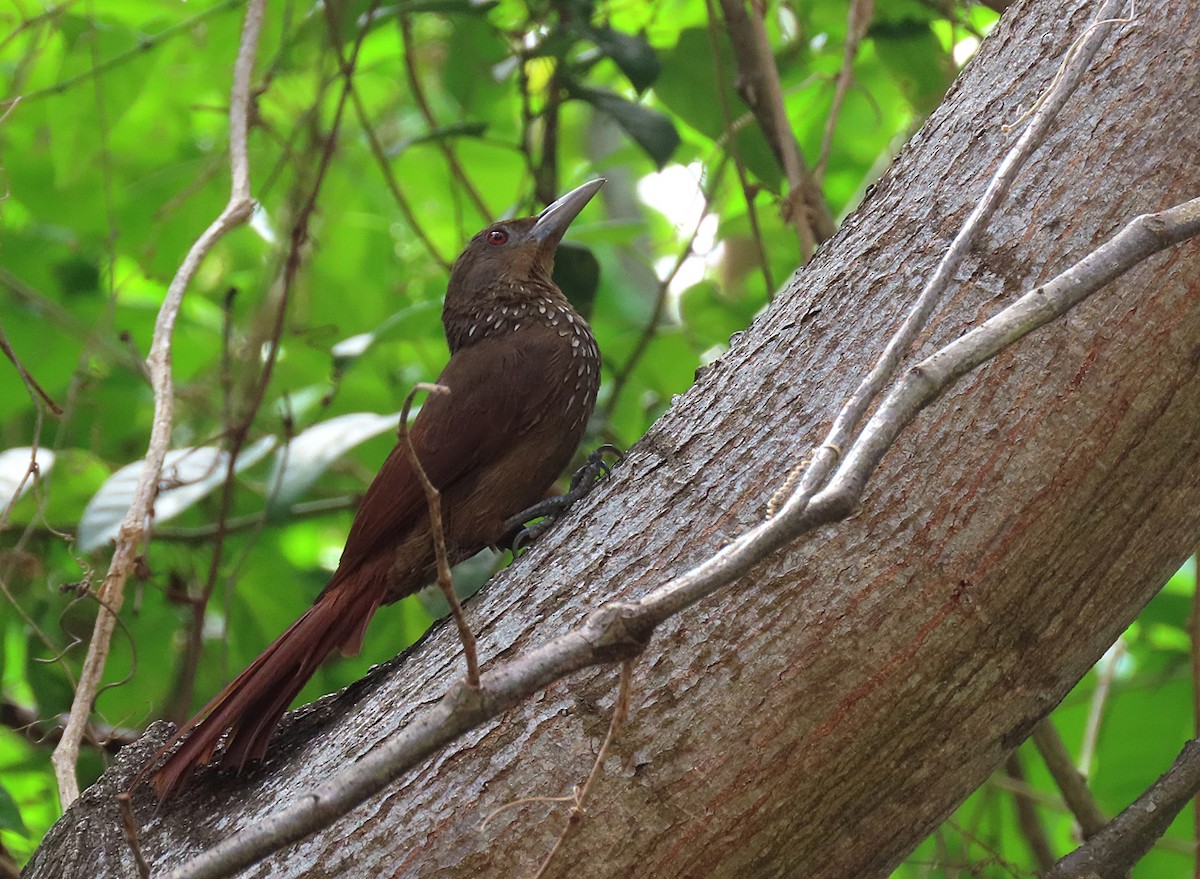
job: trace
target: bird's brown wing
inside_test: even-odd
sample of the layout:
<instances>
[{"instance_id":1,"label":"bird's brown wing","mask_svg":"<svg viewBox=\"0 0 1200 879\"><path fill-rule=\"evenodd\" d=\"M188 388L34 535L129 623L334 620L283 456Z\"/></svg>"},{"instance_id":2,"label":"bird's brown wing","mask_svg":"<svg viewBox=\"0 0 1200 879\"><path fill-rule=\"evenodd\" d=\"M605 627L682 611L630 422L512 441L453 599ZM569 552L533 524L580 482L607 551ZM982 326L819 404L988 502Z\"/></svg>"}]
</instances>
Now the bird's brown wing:
<instances>
[{"instance_id":1,"label":"bird's brown wing","mask_svg":"<svg viewBox=\"0 0 1200 879\"><path fill-rule=\"evenodd\" d=\"M553 388L556 362L562 355L560 347L547 338L547 344L531 344L523 338L518 349L513 337L487 339L452 357L436 382L451 389L449 394L428 394L410 430L413 445L432 484L442 492L496 461L544 415ZM328 588L382 551L387 551L425 514L427 507L424 492L415 476L405 449L397 444L365 494L344 547L339 570Z\"/></svg>"},{"instance_id":2,"label":"bird's brown wing","mask_svg":"<svg viewBox=\"0 0 1200 879\"><path fill-rule=\"evenodd\" d=\"M185 735L186 740L155 773L155 789L161 799L180 787L196 765L208 763L225 729L231 729L223 760L239 768L263 756L280 717L316 668L335 649L356 653L371 617L385 597L392 550L423 517L427 502L403 448L394 449L363 499L334 578L314 604L157 753L163 754ZM499 339L478 344L497 346L494 355L451 359L439 379L452 393L428 397L411 430L415 449L433 484L444 492L497 459L535 423L545 409L558 356L552 347L524 344L521 351Z\"/></svg>"}]
</instances>

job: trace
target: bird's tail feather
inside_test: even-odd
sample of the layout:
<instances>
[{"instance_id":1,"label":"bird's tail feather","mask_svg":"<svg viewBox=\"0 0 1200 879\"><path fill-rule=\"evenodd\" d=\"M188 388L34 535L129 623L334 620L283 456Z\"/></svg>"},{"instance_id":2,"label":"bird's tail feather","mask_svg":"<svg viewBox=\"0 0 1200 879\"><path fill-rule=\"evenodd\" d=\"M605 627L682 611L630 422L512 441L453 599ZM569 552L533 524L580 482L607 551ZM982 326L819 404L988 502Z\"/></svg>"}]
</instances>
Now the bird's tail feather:
<instances>
[{"instance_id":1,"label":"bird's tail feather","mask_svg":"<svg viewBox=\"0 0 1200 879\"><path fill-rule=\"evenodd\" d=\"M178 789L195 767L209 763L226 728L231 730L221 762L240 770L249 762L264 757L269 740L286 709L320 665L336 649L350 654L358 651L366 625L385 597L382 578L376 588L364 588L361 581L352 588L330 588L190 721L179 729L147 765L147 769L182 738L183 742L155 773L153 783L156 794L162 800Z\"/></svg>"}]
</instances>

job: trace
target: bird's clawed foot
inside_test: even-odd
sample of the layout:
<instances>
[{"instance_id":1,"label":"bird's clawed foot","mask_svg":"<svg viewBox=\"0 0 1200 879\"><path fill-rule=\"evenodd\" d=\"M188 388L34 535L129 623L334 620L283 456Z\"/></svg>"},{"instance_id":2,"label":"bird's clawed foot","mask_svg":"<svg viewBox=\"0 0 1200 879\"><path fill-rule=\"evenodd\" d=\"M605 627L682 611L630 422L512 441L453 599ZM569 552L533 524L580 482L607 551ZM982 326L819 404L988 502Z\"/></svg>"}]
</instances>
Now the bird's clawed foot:
<instances>
[{"instance_id":1,"label":"bird's clawed foot","mask_svg":"<svg viewBox=\"0 0 1200 879\"><path fill-rule=\"evenodd\" d=\"M613 444L603 444L589 454L584 464L573 474L568 491L562 495L546 499L511 517L505 523L506 533L512 536L507 542L515 556L541 536L578 501L587 496L599 481L610 474L612 467L623 460L623 454ZM607 454L613 455L616 459L612 465L604 461ZM539 520L525 525L533 519Z\"/></svg>"}]
</instances>

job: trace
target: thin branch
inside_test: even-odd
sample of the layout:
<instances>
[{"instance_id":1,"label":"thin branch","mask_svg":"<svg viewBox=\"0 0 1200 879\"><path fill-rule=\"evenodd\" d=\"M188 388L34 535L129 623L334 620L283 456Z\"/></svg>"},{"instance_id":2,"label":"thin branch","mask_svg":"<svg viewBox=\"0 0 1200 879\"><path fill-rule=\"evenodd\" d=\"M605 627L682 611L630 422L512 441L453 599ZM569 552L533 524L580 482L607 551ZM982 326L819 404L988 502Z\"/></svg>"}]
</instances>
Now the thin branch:
<instances>
[{"instance_id":1,"label":"thin branch","mask_svg":"<svg viewBox=\"0 0 1200 879\"><path fill-rule=\"evenodd\" d=\"M1043 825L1040 820L1035 801L1019 792L1013 792L1013 801L1017 814L1018 827L1038 865L1039 870L1047 870L1055 864L1055 858ZM1006 760L1005 771L1009 778L1016 782L1022 787L1027 787L1025 774L1018 751L1013 751Z\"/></svg>"},{"instance_id":2,"label":"thin branch","mask_svg":"<svg viewBox=\"0 0 1200 879\"><path fill-rule=\"evenodd\" d=\"M429 254L439 265L448 270L451 264L438 250L417 218L392 169L391 162L371 123L365 106L356 89L352 89L351 94L356 114L367 138L368 145L382 173L389 191L409 226L414 232Z\"/></svg>"},{"instance_id":3,"label":"thin branch","mask_svg":"<svg viewBox=\"0 0 1200 879\"><path fill-rule=\"evenodd\" d=\"M269 515L266 511L238 517L230 517L222 530L217 523L190 527L157 528L155 532L155 539L164 542L193 543L209 543L221 530L226 535L258 529L280 514ZM329 513L355 509L361 500L360 494L337 497L295 504L280 515L292 522L325 515Z\"/></svg>"},{"instance_id":4,"label":"thin branch","mask_svg":"<svg viewBox=\"0 0 1200 879\"><path fill-rule=\"evenodd\" d=\"M1186 744L1170 769L1130 805L1094 836L1044 874L1042 879L1121 879L1149 851L1184 807L1200 790L1200 742L1193 739Z\"/></svg>"},{"instance_id":5,"label":"thin branch","mask_svg":"<svg viewBox=\"0 0 1200 879\"><path fill-rule=\"evenodd\" d=\"M432 394L451 394L450 389L444 385L425 383L418 383L405 399L399 423L399 440L406 452L425 494L429 515L431 535L437 562L437 582L451 610L464 650L464 656L467 668L466 681L467 685L476 689L479 685L479 670L476 640L465 617L454 589L445 539L440 492L432 483L419 459L408 428L409 413L416 393L422 391Z\"/></svg>"},{"instance_id":6,"label":"thin branch","mask_svg":"<svg viewBox=\"0 0 1200 879\"><path fill-rule=\"evenodd\" d=\"M573 804L570 810L566 826L534 875L533 879L542 879L546 874L553 860L565 842L581 824L590 794L600 775L612 744L623 725L628 715L633 665L633 660L627 660L621 665L617 697L615 701L608 731L595 759L591 770L583 786L576 790Z\"/></svg>"},{"instance_id":7,"label":"thin branch","mask_svg":"<svg viewBox=\"0 0 1200 879\"><path fill-rule=\"evenodd\" d=\"M1086 777L1090 774L1105 708L1121 660L1127 650L1123 636L1118 638L1099 665L1097 683L1091 698L1077 763L1078 771Z\"/></svg>"},{"instance_id":8,"label":"thin branch","mask_svg":"<svg viewBox=\"0 0 1200 879\"><path fill-rule=\"evenodd\" d=\"M141 37L134 47L93 66L87 70L51 85L20 96L21 100L27 102L51 95L61 94L81 83L96 77L146 54L164 41L179 34L189 31L208 19L242 5L246 0L222 0L215 5L186 20L174 24L153 35ZM65 8L67 4L63 3L58 9Z\"/></svg>"},{"instance_id":9,"label":"thin branch","mask_svg":"<svg viewBox=\"0 0 1200 879\"><path fill-rule=\"evenodd\" d=\"M1089 839L1101 830L1107 822L1090 791L1084 778L1077 769L1058 732L1049 718L1045 718L1033 729L1032 740L1062 795L1064 800L1079 826L1083 840Z\"/></svg>"},{"instance_id":10,"label":"thin branch","mask_svg":"<svg viewBox=\"0 0 1200 879\"><path fill-rule=\"evenodd\" d=\"M400 13L400 28L404 51L404 65L411 94L431 131L440 127L422 87L416 66L415 49L412 33L411 14ZM466 192L485 222L489 221L494 217L459 161L456 153L450 143L440 137L435 139L435 143L444 156L453 176L458 180L462 188Z\"/></svg>"},{"instance_id":11,"label":"thin branch","mask_svg":"<svg viewBox=\"0 0 1200 879\"><path fill-rule=\"evenodd\" d=\"M846 38L843 50L842 64L836 79L835 91L826 121L818 160L813 170L813 177L819 184L823 181L831 150L833 137L844 100L853 79L853 67L863 37L873 18L874 0L851 0L848 13Z\"/></svg>"},{"instance_id":12,"label":"thin branch","mask_svg":"<svg viewBox=\"0 0 1200 879\"><path fill-rule=\"evenodd\" d=\"M1031 291L976 328L913 367L881 405L829 486L816 495L794 494L775 516L751 528L717 553L636 600L605 603L581 625L508 662L497 663L481 674L478 689L461 682L451 687L439 701L387 741L277 813L242 829L168 874L168 879L213 879L230 876L276 850L316 832L391 784L393 780L471 729L517 705L551 683L583 668L631 659L644 649L658 624L747 574L753 566L801 535L851 514L885 451L914 417L968 372L1039 327L1045 326L1146 258L1200 233L1200 202L1198 198L1172 209L1135 218L1121 232L1050 282Z\"/></svg>"},{"instance_id":13,"label":"thin branch","mask_svg":"<svg viewBox=\"0 0 1200 879\"><path fill-rule=\"evenodd\" d=\"M723 132L719 144L724 145L733 160L747 210L747 217L755 244L764 281L768 300L775 295L775 286L770 267L770 263L763 238L755 198L757 189L751 186L749 177L741 157L736 135L739 126L732 113L725 91L726 76L720 50L719 35L723 31L718 20L713 0L705 0L708 42L716 79L716 97L721 116Z\"/></svg>"},{"instance_id":14,"label":"thin branch","mask_svg":"<svg viewBox=\"0 0 1200 879\"><path fill-rule=\"evenodd\" d=\"M171 437L174 403L171 370L171 338L183 297L203 258L226 232L249 219L254 209L250 191L247 145L251 101L250 82L266 0L250 0L235 64L230 110L231 195L228 204L191 247L171 283L158 314L147 364L154 390L155 406L150 442L133 501L121 525L114 555L100 592L101 603L66 729L52 756L61 802L64 809L79 795L75 771L79 747L103 672L118 610L123 602L125 581L135 569L156 494L162 465Z\"/></svg>"},{"instance_id":15,"label":"thin branch","mask_svg":"<svg viewBox=\"0 0 1200 879\"><path fill-rule=\"evenodd\" d=\"M63 714L51 719L44 719L34 709L8 699L0 700L0 725L10 729L34 745L43 746L59 740L67 716ZM143 733L138 729L113 726L105 724L90 723L84 736L87 744L112 755L126 745L136 741Z\"/></svg>"},{"instance_id":16,"label":"thin branch","mask_svg":"<svg viewBox=\"0 0 1200 879\"><path fill-rule=\"evenodd\" d=\"M605 408L609 421L618 404L623 391L633 371L644 355L656 333L665 308L670 285L693 252L694 245L704 221L709 214L711 201L719 185L725 166L723 159L717 165L706 185L701 188L703 203L699 216L683 248L679 251L673 264L660 280L656 289L652 312L639 334L632 351L615 375Z\"/></svg>"},{"instance_id":17,"label":"thin branch","mask_svg":"<svg viewBox=\"0 0 1200 879\"><path fill-rule=\"evenodd\" d=\"M832 236L836 228L832 215L819 186L811 174L799 150L788 119L778 72L761 13L757 10L747 11L744 0L720 0L738 66L737 90L754 114L785 175L789 188L785 201L784 218L795 227L800 244L803 261L807 262L818 245Z\"/></svg>"},{"instance_id":18,"label":"thin branch","mask_svg":"<svg viewBox=\"0 0 1200 879\"><path fill-rule=\"evenodd\" d=\"M39 398L54 415L61 416L62 410L33 377L19 359L11 345L1 326L0 329L0 348L16 369L30 396L36 404Z\"/></svg>"}]
</instances>

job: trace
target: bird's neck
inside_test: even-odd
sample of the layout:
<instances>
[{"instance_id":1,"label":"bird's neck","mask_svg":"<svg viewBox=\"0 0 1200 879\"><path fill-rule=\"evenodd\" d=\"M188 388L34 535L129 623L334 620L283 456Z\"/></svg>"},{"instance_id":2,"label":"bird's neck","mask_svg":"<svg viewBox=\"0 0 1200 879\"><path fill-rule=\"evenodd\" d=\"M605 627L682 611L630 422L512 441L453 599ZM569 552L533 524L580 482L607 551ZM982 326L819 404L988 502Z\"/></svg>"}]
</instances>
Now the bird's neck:
<instances>
[{"instance_id":1,"label":"bird's neck","mask_svg":"<svg viewBox=\"0 0 1200 879\"><path fill-rule=\"evenodd\" d=\"M585 321L572 307L560 289L547 278L533 277L520 279L501 277L491 282L484 290L476 290L469 296L455 296L452 290L448 292L443 312L443 323L447 340L452 353L492 337L511 334L533 325L547 325L575 331L581 329L590 334Z\"/></svg>"}]
</instances>

